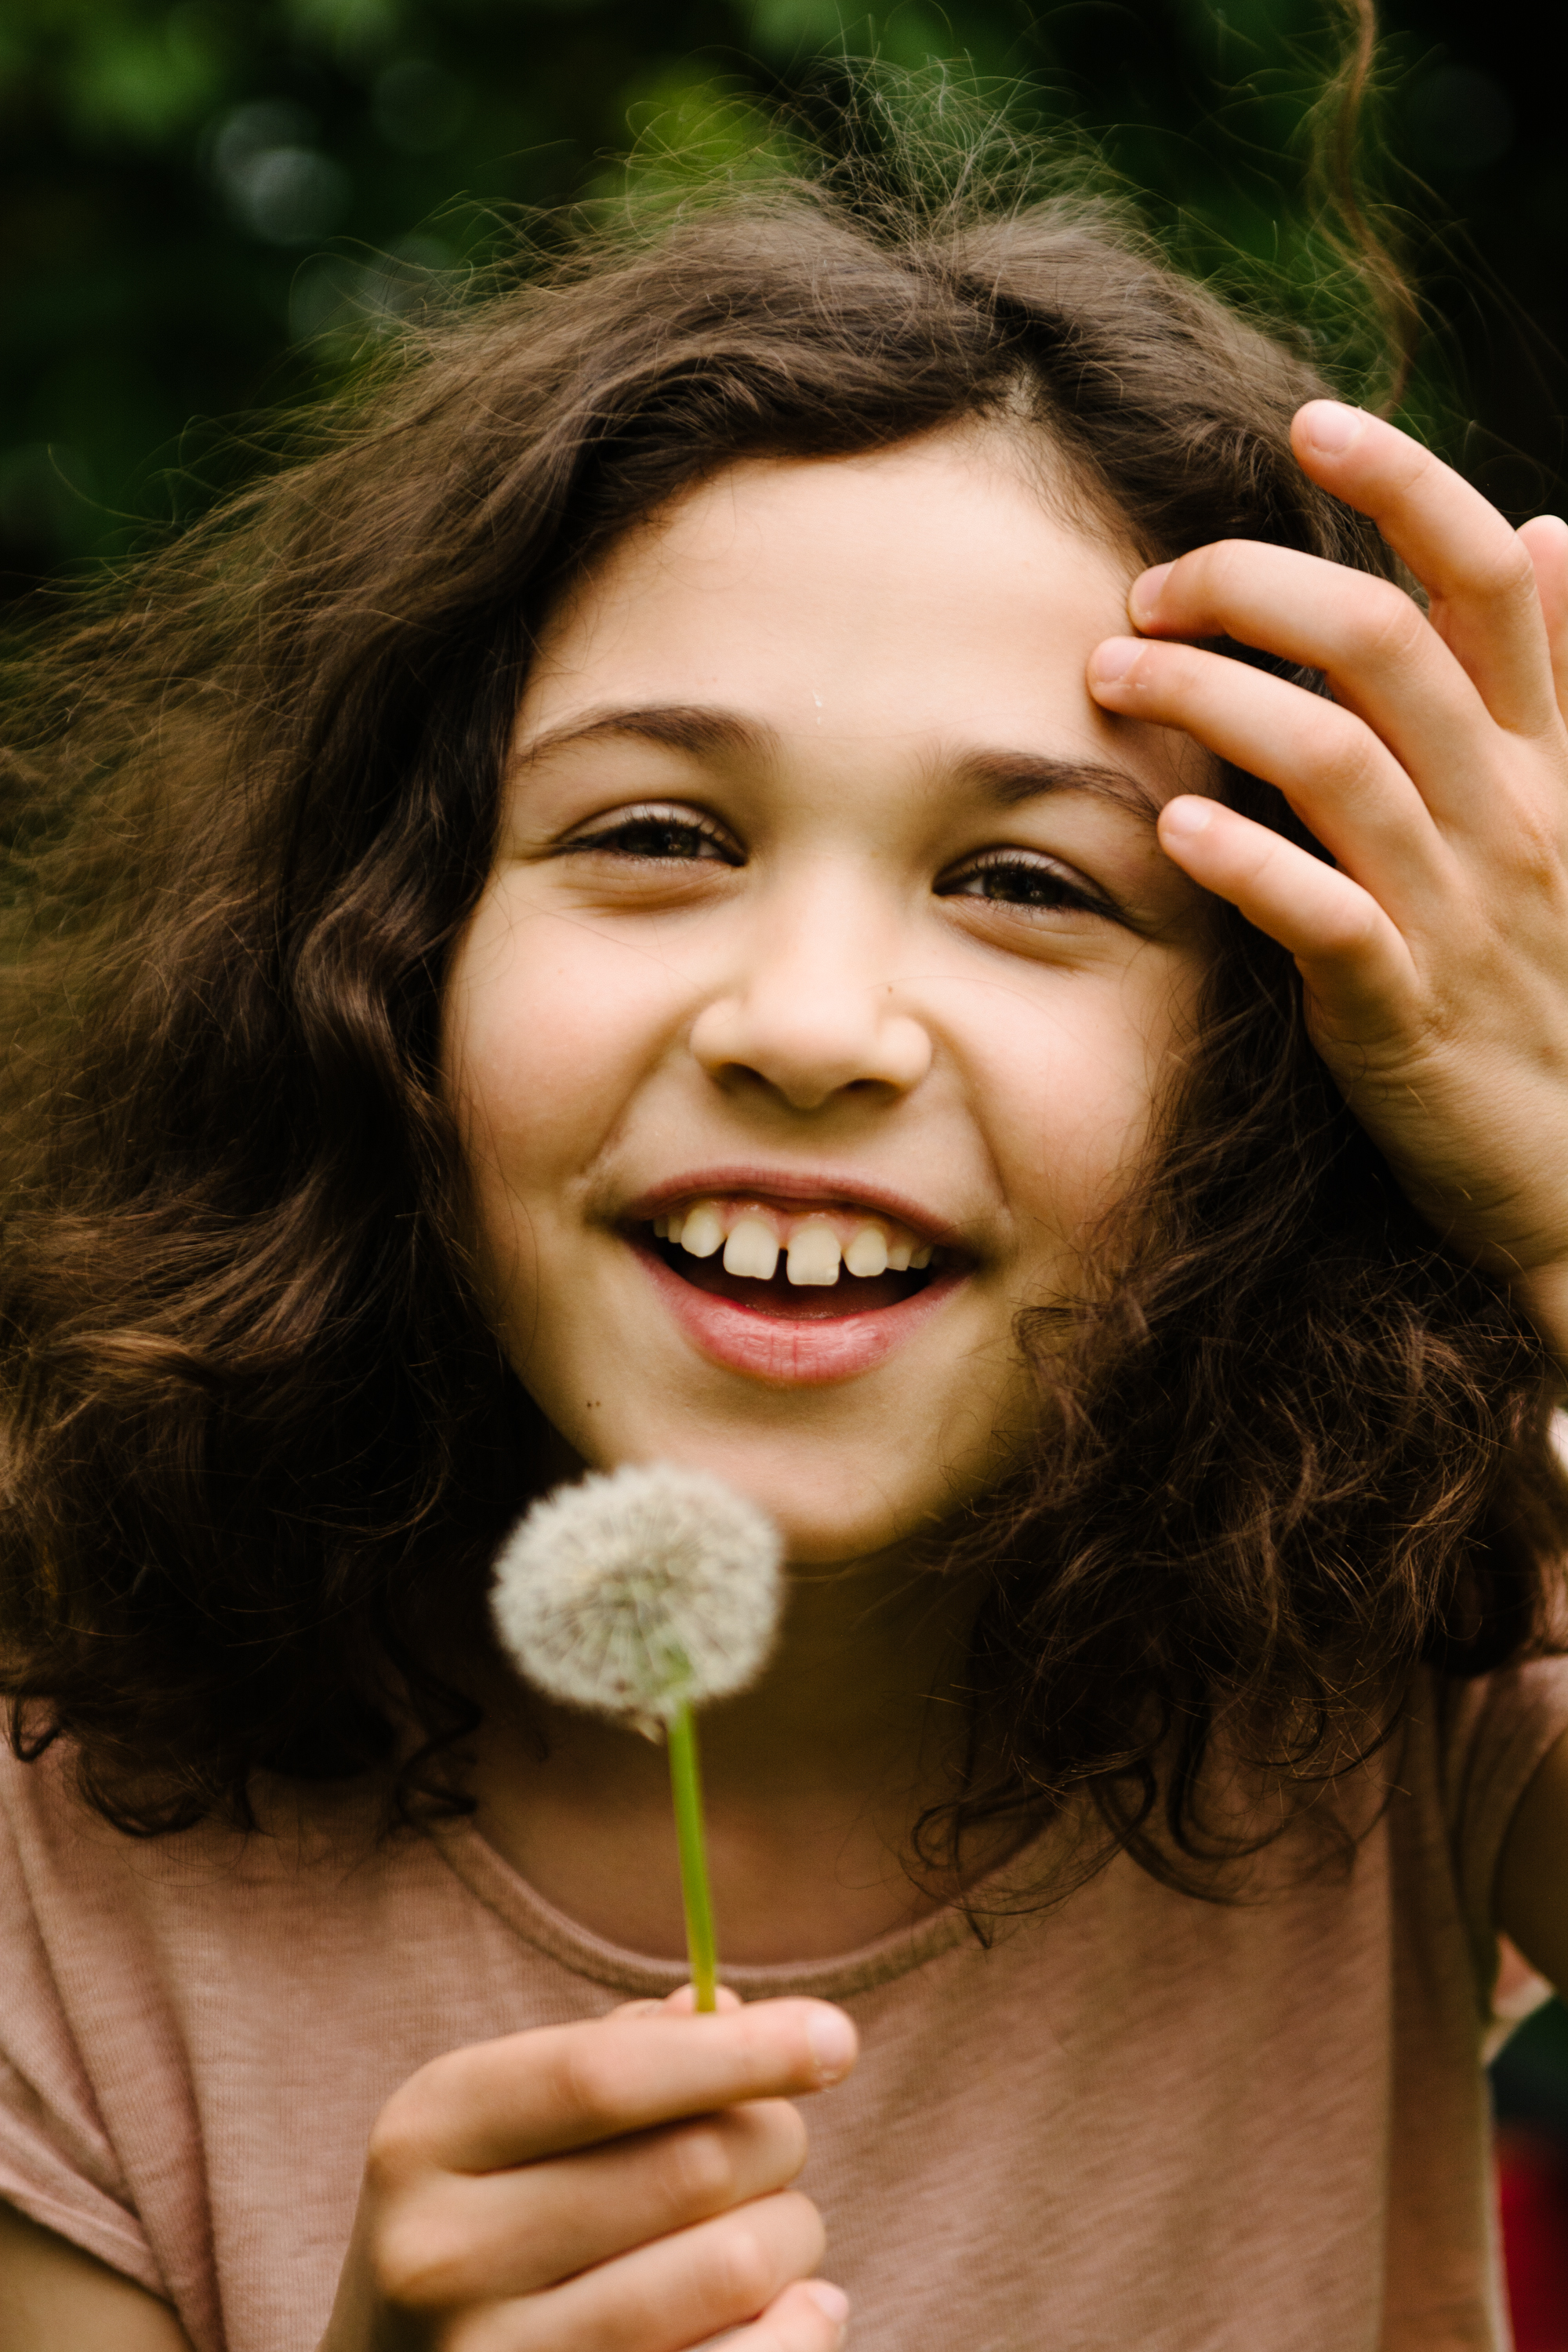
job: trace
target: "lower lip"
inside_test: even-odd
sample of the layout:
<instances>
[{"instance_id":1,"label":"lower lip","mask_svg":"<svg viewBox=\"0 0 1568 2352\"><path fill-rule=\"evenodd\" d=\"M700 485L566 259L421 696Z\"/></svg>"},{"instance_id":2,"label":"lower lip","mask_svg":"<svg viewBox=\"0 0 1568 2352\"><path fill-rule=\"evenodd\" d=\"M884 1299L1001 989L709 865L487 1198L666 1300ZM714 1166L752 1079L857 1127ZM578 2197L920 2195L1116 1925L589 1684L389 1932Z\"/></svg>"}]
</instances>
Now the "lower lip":
<instances>
[{"instance_id":1,"label":"lower lip","mask_svg":"<svg viewBox=\"0 0 1568 2352\"><path fill-rule=\"evenodd\" d=\"M955 1292L965 1277L959 1274L941 1275L905 1301L869 1312L795 1320L742 1307L687 1284L651 1250L634 1244L638 1257L689 1339L712 1362L779 1386L820 1385L850 1379L879 1365Z\"/></svg>"}]
</instances>

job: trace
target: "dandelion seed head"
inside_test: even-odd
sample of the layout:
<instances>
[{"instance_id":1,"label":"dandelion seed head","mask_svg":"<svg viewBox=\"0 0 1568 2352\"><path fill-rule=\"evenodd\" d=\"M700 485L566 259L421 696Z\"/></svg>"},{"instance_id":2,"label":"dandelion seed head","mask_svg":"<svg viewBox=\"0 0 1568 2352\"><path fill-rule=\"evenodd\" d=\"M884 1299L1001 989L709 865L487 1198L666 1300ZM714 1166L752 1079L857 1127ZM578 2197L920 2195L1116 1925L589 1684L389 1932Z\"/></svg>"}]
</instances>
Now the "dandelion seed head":
<instances>
[{"instance_id":1,"label":"dandelion seed head","mask_svg":"<svg viewBox=\"0 0 1568 2352\"><path fill-rule=\"evenodd\" d=\"M682 1705L696 1706L738 1692L754 1679L771 1651L782 1601L781 1540L763 1511L706 1473L672 1465L627 1465L558 1490L535 1505L508 1538L496 1563L490 1608L501 1640L521 1673L543 1693L566 1703L653 1727L668 1720Z\"/></svg>"}]
</instances>

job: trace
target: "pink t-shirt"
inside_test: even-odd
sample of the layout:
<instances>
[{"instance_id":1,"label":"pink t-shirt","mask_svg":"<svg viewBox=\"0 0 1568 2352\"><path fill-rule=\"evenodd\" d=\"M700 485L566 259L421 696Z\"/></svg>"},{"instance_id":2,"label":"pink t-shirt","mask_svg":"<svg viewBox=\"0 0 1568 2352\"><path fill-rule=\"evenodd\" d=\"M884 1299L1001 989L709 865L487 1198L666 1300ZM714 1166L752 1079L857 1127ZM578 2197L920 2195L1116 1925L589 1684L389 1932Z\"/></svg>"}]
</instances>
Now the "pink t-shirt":
<instances>
[{"instance_id":1,"label":"pink t-shirt","mask_svg":"<svg viewBox=\"0 0 1568 2352\"><path fill-rule=\"evenodd\" d=\"M1509 2341L1498 2287L1481 2051L1496 1955L1489 1897L1502 1833L1529 1777L1568 1721L1568 1663L1551 1662L1463 1685L1426 1678L1389 1777L1395 1790L1349 1873L1276 1867L1269 1898L1226 1908L1173 1895L1122 1858L1060 1906L1005 1926L987 1949L948 1914L835 1962L726 1972L742 1995L809 1991L842 2001L864 2037L855 2075L806 2107L813 2147L803 2182L826 2218L829 2273L849 2291L862 2352L1489 2352ZM330 2310L371 2119L396 2084L442 2050L667 1991L684 1971L604 1944L547 1906L467 1824L376 1843L369 1791L312 1799L307 1827L242 1841L216 1830L137 1843L83 1816L55 1759L0 1773L0 2195L172 2302L198 2352L312 2352Z\"/></svg>"}]
</instances>

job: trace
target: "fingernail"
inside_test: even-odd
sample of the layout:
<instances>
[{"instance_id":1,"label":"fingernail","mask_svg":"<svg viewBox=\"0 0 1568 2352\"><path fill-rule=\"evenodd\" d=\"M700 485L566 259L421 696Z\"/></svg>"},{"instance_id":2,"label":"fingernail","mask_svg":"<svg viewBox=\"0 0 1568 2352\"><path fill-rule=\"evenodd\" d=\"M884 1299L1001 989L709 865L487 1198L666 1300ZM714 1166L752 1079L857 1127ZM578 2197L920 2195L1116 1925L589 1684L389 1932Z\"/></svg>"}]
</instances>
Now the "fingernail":
<instances>
[{"instance_id":1,"label":"fingernail","mask_svg":"<svg viewBox=\"0 0 1568 2352\"><path fill-rule=\"evenodd\" d=\"M1321 399L1308 404L1302 413L1307 437L1315 448L1328 455L1342 454L1360 436L1367 422L1365 412L1337 402Z\"/></svg>"},{"instance_id":2,"label":"fingernail","mask_svg":"<svg viewBox=\"0 0 1568 2352\"><path fill-rule=\"evenodd\" d=\"M823 2082L835 2082L847 2073L857 2054L858 2039L851 2022L841 2011L825 2003L811 2010L806 2025L806 2037Z\"/></svg>"},{"instance_id":3,"label":"fingernail","mask_svg":"<svg viewBox=\"0 0 1568 2352\"><path fill-rule=\"evenodd\" d=\"M1136 639L1111 638L1101 643L1091 656L1089 667L1090 676L1096 682L1109 684L1120 681L1129 673L1142 650L1142 642Z\"/></svg>"},{"instance_id":4,"label":"fingernail","mask_svg":"<svg viewBox=\"0 0 1568 2352\"><path fill-rule=\"evenodd\" d=\"M1168 839L1182 840L1194 838L1208 828L1213 819L1214 804L1202 797L1188 794L1168 803L1161 813L1160 832Z\"/></svg>"},{"instance_id":5,"label":"fingernail","mask_svg":"<svg viewBox=\"0 0 1568 2352\"><path fill-rule=\"evenodd\" d=\"M841 2326L847 2315L849 2307L848 2298L838 2287L826 2281L812 2280L805 2283L805 2293L828 2319Z\"/></svg>"},{"instance_id":6,"label":"fingernail","mask_svg":"<svg viewBox=\"0 0 1568 2352\"><path fill-rule=\"evenodd\" d=\"M1129 607L1135 620L1142 624L1153 611L1166 579L1173 568L1173 562L1168 562L1145 571L1133 583L1129 595Z\"/></svg>"}]
</instances>

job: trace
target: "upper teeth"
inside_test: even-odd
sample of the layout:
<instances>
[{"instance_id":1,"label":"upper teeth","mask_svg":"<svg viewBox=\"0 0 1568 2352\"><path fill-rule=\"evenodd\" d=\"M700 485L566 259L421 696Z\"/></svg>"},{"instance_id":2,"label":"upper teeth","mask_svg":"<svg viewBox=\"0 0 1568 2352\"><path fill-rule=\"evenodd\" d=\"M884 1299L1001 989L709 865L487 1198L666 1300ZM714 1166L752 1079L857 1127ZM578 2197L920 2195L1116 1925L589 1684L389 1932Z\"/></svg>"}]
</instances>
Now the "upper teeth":
<instances>
[{"instance_id":1,"label":"upper teeth","mask_svg":"<svg viewBox=\"0 0 1568 2352\"><path fill-rule=\"evenodd\" d=\"M771 1225L757 1214L742 1214L729 1234L724 1249L724 1269L731 1274L764 1280L771 1279L775 1270L780 1244Z\"/></svg>"},{"instance_id":2,"label":"upper teeth","mask_svg":"<svg viewBox=\"0 0 1568 2352\"><path fill-rule=\"evenodd\" d=\"M680 1242L689 1254L700 1257L710 1256L724 1240L724 1226L716 1205L710 1202L700 1202L683 1218L678 1213L668 1221L668 1239Z\"/></svg>"},{"instance_id":3,"label":"upper teeth","mask_svg":"<svg viewBox=\"0 0 1568 2352\"><path fill-rule=\"evenodd\" d=\"M826 1219L812 1219L796 1227L790 1236L786 1264L787 1277L791 1284L807 1286L829 1286L838 1282L841 1251L838 1235Z\"/></svg>"},{"instance_id":4,"label":"upper teeth","mask_svg":"<svg viewBox=\"0 0 1568 2352\"><path fill-rule=\"evenodd\" d=\"M854 1276L872 1277L889 1270L923 1269L931 1263L932 1244L919 1242L907 1229L846 1213L810 1212L797 1218L752 1204L731 1204L705 1199L656 1218L654 1231L697 1258L710 1257L722 1244L724 1270L734 1276L767 1281L774 1276L781 1249L784 1249L786 1276L791 1285L827 1286L838 1282L841 1261Z\"/></svg>"}]
</instances>

